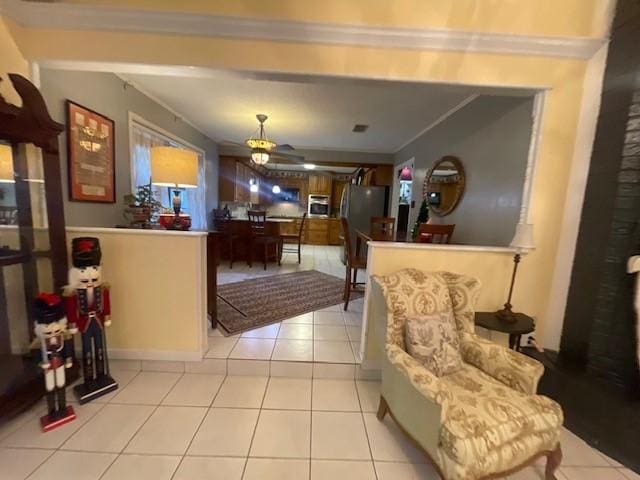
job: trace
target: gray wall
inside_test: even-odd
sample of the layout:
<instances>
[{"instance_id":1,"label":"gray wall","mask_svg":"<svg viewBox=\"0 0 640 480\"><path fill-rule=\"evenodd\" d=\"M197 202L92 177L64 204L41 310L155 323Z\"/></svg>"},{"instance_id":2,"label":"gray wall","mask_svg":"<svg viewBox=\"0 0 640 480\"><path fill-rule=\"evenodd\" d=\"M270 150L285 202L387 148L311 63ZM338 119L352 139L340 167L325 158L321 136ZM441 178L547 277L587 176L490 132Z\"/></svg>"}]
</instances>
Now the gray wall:
<instances>
[{"instance_id":1,"label":"gray wall","mask_svg":"<svg viewBox=\"0 0 640 480\"><path fill-rule=\"evenodd\" d=\"M205 151L205 176L207 213L217 205L218 195L218 155L217 146L215 142L175 116L163 107L134 88L129 85L125 90L123 81L114 74L41 69L41 90L53 119L65 124L65 100L69 99L114 120L115 124L116 186L116 204L106 204L69 201L66 150L66 137L63 133L60 141L66 224L72 226L112 227L125 222L123 215L123 196L131 192L131 178L128 115L129 111L196 146Z\"/></svg>"},{"instance_id":2,"label":"gray wall","mask_svg":"<svg viewBox=\"0 0 640 480\"><path fill-rule=\"evenodd\" d=\"M444 155L453 155L459 157L464 165L466 174L466 190L456 209L448 216L434 219L434 223L455 223L456 227L453 238L454 243L497 246L507 246L512 239L519 216L532 124L533 98L481 96L395 154L395 163L399 164L415 157L413 192L416 207L411 211L410 228L417 215L422 199L423 182L427 171Z\"/></svg>"}]
</instances>

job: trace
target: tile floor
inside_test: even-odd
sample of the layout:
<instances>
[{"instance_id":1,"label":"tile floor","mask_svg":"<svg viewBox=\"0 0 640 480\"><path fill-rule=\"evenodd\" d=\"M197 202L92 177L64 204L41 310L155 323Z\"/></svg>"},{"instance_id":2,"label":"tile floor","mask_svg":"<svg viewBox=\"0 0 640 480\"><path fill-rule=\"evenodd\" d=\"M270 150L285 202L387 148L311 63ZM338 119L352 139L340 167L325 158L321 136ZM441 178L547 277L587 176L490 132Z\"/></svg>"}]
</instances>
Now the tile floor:
<instances>
[{"instance_id":1,"label":"tile floor","mask_svg":"<svg viewBox=\"0 0 640 480\"><path fill-rule=\"evenodd\" d=\"M45 435L39 429L39 415L44 413L44 402L0 428L0 480L344 480L434 480L438 478L419 453L403 436L388 416L382 424L375 417L379 394L379 381L355 380L362 311L362 300L354 302L346 315L336 306L229 338L211 330L209 353L202 363L112 361L112 375L120 382L120 389L85 406L74 404L78 419ZM558 480L640 480L640 476L598 452L567 430L563 432L564 459ZM231 282L264 275L313 268L338 276L343 274L336 247L305 247L302 266L287 258L281 268L270 267L268 272L239 265L231 271L221 267L220 282ZM542 463L510 477L519 480L542 479Z\"/></svg>"},{"instance_id":2,"label":"tile floor","mask_svg":"<svg viewBox=\"0 0 640 480\"><path fill-rule=\"evenodd\" d=\"M205 358L267 361L318 362L354 364L359 362L360 337L361 333L363 300L359 299L350 303L348 312L344 312L341 304L292 318L276 324L270 325L230 337L223 337L218 330L210 331L209 348ZM220 265L218 275L219 284L237 282L253 278L313 269L342 278L344 274L344 267L339 258L340 247L303 245L302 263L297 265L297 256L290 253L284 254L281 268L271 263L266 272L259 265L252 268L241 262L237 263L233 269L229 269L227 264Z\"/></svg>"},{"instance_id":3,"label":"tile floor","mask_svg":"<svg viewBox=\"0 0 640 480\"><path fill-rule=\"evenodd\" d=\"M0 479L5 480L293 480L433 480L437 478L422 456L402 435L389 417L381 423L375 417L379 392L379 382L313 378L262 377L122 370L119 366L112 372L122 385L115 393L83 406L74 404L78 417L75 421L46 434L40 433L38 416L44 412L43 402L0 429ZM639 476L596 451L566 429L563 433L564 460L558 480L639 480ZM541 480L541 464L509 477L518 480Z\"/></svg>"}]
</instances>

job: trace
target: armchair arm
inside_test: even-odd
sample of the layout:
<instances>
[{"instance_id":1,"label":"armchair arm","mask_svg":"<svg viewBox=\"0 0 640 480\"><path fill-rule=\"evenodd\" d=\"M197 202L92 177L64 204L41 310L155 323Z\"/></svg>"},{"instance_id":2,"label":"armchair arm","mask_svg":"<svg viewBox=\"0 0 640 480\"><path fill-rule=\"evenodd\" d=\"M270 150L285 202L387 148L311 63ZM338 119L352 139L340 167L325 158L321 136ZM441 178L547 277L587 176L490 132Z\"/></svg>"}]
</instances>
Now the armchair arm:
<instances>
[{"instance_id":1,"label":"armchair arm","mask_svg":"<svg viewBox=\"0 0 640 480\"><path fill-rule=\"evenodd\" d=\"M464 361L478 368L511 388L526 394L535 394L539 380L544 372L544 367L540 362L508 348L490 341L481 338L474 334L464 332L461 336L461 354Z\"/></svg>"},{"instance_id":2,"label":"armchair arm","mask_svg":"<svg viewBox=\"0 0 640 480\"><path fill-rule=\"evenodd\" d=\"M440 405L443 412L447 409L448 401L452 399L452 396L445 384L439 381L438 377L428 370L427 368L396 345L392 344L386 344L386 351L388 358L392 365L407 378L414 388L427 398Z\"/></svg>"}]
</instances>

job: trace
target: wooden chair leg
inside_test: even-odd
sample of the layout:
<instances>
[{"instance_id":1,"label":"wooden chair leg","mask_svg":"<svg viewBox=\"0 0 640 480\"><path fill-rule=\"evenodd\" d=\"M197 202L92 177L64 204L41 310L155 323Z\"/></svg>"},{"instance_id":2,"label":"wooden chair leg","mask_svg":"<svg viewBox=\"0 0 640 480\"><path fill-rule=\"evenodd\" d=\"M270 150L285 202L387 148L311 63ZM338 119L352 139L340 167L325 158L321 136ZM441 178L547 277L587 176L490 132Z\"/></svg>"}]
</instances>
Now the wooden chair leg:
<instances>
[{"instance_id":1,"label":"wooden chair leg","mask_svg":"<svg viewBox=\"0 0 640 480\"><path fill-rule=\"evenodd\" d=\"M264 246L264 250L263 265L265 272L267 269L268 249L268 245L265 241Z\"/></svg>"},{"instance_id":2,"label":"wooden chair leg","mask_svg":"<svg viewBox=\"0 0 640 480\"><path fill-rule=\"evenodd\" d=\"M345 298L344 311L347 311L349 302L350 301L351 285L350 276L351 278L351 268L347 266L346 284L345 288L346 288Z\"/></svg>"},{"instance_id":3,"label":"wooden chair leg","mask_svg":"<svg viewBox=\"0 0 640 480\"><path fill-rule=\"evenodd\" d=\"M547 461L545 471L545 480L556 480L555 472L561 463L562 457L562 451L559 443L555 450L550 453L547 457Z\"/></svg>"},{"instance_id":4,"label":"wooden chair leg","mask_svg":"<svg viewBox=\"0 0 640 480\"><path fill-rule=\"evenodd\" d=\"M350 271L348 266L347 265L345 276L346 276L345 281L345 283L343 293L343 301L345 301L347 297L347 293L350 283Z\"/></svg>"},{"instance_id":5,"label":"wooden chair leg","mask_svg":"<svg viewBox=\"0 0 640 480\"><path fill-rule=\"evenodd\" d=\"M357 288L357 274L358 270L356 267L353 271L353 279L352 286L354 289Z\"/></svg>"},{"instance_id":6,"label":"wooden chair leg","mask_svg":"<svg viewBox=\"0 0 640 480\"><path fill-rule=\"evenodd\" d=\"M250 242L249 245L249 252L248 259L249 267L252 268L253 258L253 251L255 246L253 242Z\"/></svg>"},{"instance_id":7,"label":"wooden chair leg","mask_svg":"<svg viewBox=\"0 0 640 480\"><path fill-rule=\"evenodd\" d=\"M278 266L281 266L282 252L282 245L280 242L276 242L274 245L275 247Z\"/></svg>"},{"instance_id":8,"label":"wooden chair leg","mask_svg":"<svg viewBox=\"0 0 640 480\"><path fill-rule=\"evenodd\" d=\"M301 239L299 239L298 242L298 264L301 264Z\"/></svg>"},{"instance_id":9,"label":"wooden chair leg","mask_svg":"<svg viewBox=\"0 0 640 480\"><path fill-rule=\"evenodd\" d=\"M376 415L378 420L382 421L386 415L388 411L388 405L386 401L382 395L381 394L379 401L379 405L378 410Z\"/></svg>"},{"instance_id":10,"label":"wooden chair leg","mask_svg":"<svg viewBox=\"0 0 640 480\"><path fill-rule=\"evenodd\" d=\"M229 247L230 265L230 269L232 269L233 265L234 258L233 253L234 255L234 250L233 245L234 247L233 241L230 237L229 242Z\"/></svg>"}]
</instances>

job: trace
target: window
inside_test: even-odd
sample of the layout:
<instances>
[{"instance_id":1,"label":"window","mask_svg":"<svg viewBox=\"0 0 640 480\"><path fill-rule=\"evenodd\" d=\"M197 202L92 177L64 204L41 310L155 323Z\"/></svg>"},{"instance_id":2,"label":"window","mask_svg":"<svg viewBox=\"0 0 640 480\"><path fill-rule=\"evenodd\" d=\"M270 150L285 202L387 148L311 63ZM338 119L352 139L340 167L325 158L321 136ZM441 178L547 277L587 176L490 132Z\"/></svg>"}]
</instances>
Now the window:
<instances>
[{"instance_id":1,"label":"window","mask_svg":"<svg viewBox=\"0 0 640 480\"><path fill-rule=\"evenodd\" d=\"M206 218L204 168L203 152L187 145L132 120L131 129L131 146L132 150L131 154L132 188L134 192L138 185L148 184L150 180L150 152L152 147L159 146L169 146L192 150L198 153L198 188L181 189L182 211L190 215L193 229L207 229ZM154 186L157 197L164 207L171 208L172 191L169 187Z\"/></svg>"}]
</instances>

